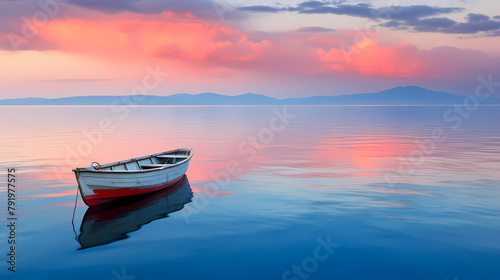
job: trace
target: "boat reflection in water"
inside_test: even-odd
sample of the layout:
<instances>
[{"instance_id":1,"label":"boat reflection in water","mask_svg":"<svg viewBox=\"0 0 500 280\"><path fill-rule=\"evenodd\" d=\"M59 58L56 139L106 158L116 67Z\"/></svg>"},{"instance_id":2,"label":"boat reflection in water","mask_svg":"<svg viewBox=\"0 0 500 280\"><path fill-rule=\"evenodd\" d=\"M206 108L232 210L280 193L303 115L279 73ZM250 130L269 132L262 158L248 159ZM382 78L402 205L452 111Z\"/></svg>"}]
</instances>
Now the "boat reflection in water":
<instances>
[{"instance_id":1,"label":"boat reflection in water","mask_svg":"<svg viewBox=\"0 0 500 280\"><path fill-rule=\"evenodd\" d=\"M80 229L80 234L77 239L81 246L78 250L106 244L119 240L128 238L127 233L135 231L141 228L142 226L155 220L167 217L169 213L181 210L185 204L191 202L193 194L186 175L181 180L174 185L166 189L148 195L140 196L135 196L88 208L84 216Z\"/></svg>"}]
</instances>

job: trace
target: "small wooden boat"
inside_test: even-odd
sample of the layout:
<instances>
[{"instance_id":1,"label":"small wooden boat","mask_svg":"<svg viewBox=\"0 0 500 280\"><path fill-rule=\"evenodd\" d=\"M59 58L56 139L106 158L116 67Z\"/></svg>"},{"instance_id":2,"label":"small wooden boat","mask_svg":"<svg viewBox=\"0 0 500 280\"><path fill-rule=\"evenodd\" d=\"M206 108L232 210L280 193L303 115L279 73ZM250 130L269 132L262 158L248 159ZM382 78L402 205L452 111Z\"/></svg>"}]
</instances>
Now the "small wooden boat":
<instances>
[{"instance_id":1,"label":"small wooden boat","mask_svg":"<svg viewBox=\"0 0 500 280\"><path fill-rule=\"evenodd\" d=\"M183 148L175 150L169 151L112 163L101 165L95 162L90 167L73 169L77 178L78 186L84 202L89 206L93 206L114 200L126 197L154 192L171 186L181 179L187 170L190 160L193 156L193 152L192 148Z\"/></svg>"}]
</instances>

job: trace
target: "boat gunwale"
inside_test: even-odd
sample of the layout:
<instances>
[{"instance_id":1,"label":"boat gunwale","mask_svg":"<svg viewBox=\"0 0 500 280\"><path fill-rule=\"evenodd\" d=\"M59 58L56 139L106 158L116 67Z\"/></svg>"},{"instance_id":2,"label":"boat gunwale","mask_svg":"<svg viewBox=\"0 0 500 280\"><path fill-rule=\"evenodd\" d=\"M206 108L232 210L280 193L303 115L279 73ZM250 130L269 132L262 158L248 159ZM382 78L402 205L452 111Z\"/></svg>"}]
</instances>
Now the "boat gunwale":
<instances>
[{"instance_id":1,"label":"boat gunwale","mask_svg":"<svg viewBox=\"0 0 500 280\"><path fill-rule=\"evenodd\" d=\"M132 158L127 160L110 163L101 166L101 168L97 170L90 168L94 168L92 166L81 168L76 168L71 171L76 173L89 172L103 174L101 173L114 174L121 174L119 173L127 174L157 171L163 170L176 167L187 162L192 158L193 154L193 148L179 148L179 149L167 151L149 155L136 158ZM165 165L162 167L148 169L136 170L102 170L105 168L124 164L132 162L136 162L141 160L155 157L161 155L167 155L170 153L179 152L186 151L189 153L188 157L179 162L173 164Z\"/></svg>"}]
</instances>

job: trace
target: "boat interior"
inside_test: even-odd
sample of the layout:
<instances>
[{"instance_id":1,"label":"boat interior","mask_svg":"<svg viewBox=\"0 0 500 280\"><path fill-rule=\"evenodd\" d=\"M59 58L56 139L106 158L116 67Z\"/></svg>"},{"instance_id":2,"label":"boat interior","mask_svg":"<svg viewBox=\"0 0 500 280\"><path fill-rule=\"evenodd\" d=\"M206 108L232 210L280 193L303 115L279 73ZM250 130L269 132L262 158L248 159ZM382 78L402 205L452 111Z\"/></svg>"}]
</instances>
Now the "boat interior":
<instances>
[{"instance_id":1,"label":"boat interior","mask_svg":"<svg viewBox=\"0 0 500 280\"><path fill-rule=\"evenodd\" d=\"M153 169L162 168L168 166L176 165L186 160L190 157L191 150L177 150L175 151L167 152L128 160L124 161L101 165L95 162L91 165L95 170L104 171L132 171Z\"/></svg>"}]
</instances>

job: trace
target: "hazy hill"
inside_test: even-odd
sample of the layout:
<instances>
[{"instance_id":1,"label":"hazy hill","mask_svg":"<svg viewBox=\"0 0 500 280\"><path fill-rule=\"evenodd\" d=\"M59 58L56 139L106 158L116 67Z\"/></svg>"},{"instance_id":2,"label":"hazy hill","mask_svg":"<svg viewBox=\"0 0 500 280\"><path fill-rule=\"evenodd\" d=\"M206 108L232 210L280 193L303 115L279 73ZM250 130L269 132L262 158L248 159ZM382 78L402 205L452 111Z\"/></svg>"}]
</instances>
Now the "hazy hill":
<instances>
[{"instance_id":1,"label":"hazy hill","mask_svg":"<svg viewBox=\"0 0 500 280\"><path fill-rule=\"evenodd\" d=\"M266 96L249 93L235 96L229 96L212 93L191 94L183 93L166 96L157 96L153 95L143 96L138 104L143 105L444 105L463 104L466 97L443 92L437 92L414 86L409 86L405 87L398 87L383 91L372 93L357 94L334 96L314 96L310 97L278 99ZM75 97L55 98L51 99L45 98L31 98L9 99L0 100L0 105L96 105L127 104L118 96L77 96ZM500 99L491 97L481 102L481 104L490 105L500 105ZM135 96L126 96L129 100L133 101Z\"/></svg>"}]
</instances>

